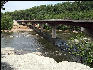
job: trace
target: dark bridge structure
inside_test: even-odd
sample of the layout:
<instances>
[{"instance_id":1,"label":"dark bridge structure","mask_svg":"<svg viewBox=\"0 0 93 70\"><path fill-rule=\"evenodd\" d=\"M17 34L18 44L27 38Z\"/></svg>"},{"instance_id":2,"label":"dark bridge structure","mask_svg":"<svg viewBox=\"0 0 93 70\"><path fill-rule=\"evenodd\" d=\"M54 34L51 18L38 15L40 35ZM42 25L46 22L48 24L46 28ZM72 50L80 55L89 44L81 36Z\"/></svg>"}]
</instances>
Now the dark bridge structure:
<instances>
[{"instance_id":1,"label":"dark bridge structure","mask_svg":"<svg viewBox=\"0 0 93 70\"><path fill-rule=\"evenodd\" d=\"M41 30L42 32L43 30L43 24L47 24L51 26L52 28L52 38L56 38L56 27L61 24L75 26L80 26L81 27L81 31L85 31L89 32L93 37L93 20L70 20L56 19L51 19L47 20L16 20L17 23L19 23L27 25L27 23L33 24L31 25L34 26L36 24L40 24Z\"/></svg>"}]
</instances>

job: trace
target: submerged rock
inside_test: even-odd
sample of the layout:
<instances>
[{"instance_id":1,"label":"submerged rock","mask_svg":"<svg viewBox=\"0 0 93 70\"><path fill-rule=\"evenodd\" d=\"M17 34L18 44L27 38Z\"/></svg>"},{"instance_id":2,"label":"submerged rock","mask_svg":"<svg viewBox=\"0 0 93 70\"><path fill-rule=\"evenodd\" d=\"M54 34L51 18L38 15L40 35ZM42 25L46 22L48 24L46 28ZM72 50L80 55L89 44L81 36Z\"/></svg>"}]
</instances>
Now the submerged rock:
<instances>
[{"instance_id":1,"label":"submerged rock","mask_svg":"<svg viewBox=\"0 0 93 70\"><path fill-rule=\"evenodd\" d=\"M67 44L65 44L67 43L61 40L59 40L55 42L55 45L59 47L60 48L62 49L60 50L68 51L68 47L69 48Z\"/></svg>"},{"instance_id":2,"label":"submerged rock","mask_svg":"<svg viewBox=\"0 0 93 70\"><path fill-rule=\"evenodd\" d=\"M78 31L74 30L73 33L78 33Z\"/></svg>"},{"instance_id":3,"label":"submerged rock","mask_svg":"<svg viewBox=\"0 0 93 70\"><path fill-rule=\"evenodd\" d=\"M10 36L10 38L14 37L15 36Z\"/></svg>"},{"instance_id":4,"label":"submerged rock","mask_svg":"<svg viewBox=\"0 0 93 70\"><path fill-rule=\"evenodd\" d=\"M8 47L4 48L1 48L1 54L6 55L14 55L14 48Z\"/></svg>"}]
</instances>

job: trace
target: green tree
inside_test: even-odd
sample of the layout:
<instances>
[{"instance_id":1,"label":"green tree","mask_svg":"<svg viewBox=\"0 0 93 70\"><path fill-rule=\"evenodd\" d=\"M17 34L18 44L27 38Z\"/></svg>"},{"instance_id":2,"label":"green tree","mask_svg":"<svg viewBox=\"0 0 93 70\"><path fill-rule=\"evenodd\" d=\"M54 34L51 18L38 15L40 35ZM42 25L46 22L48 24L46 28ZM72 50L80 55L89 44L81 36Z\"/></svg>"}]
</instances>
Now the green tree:
<instances>
[{"instance_id":1,"label":"green tree","mask_svg":"<svg viewBox=\"0 0 93 70\"><path fill-rule=\"evenodd\" d=\"M12 16L5 15L3 17L2 15L1 22L1 29L4 30L10 30L11 29L13 25L13 21L11 17Z\"/></svg>"},{"instance_id":2,"label":"green tree","mask_svg":"<svg viewBox=\"0 0 93 70\"><path fill-rule=\"evenodd\" d=\"M78 20L83 19L81 20L87 19L87 20L91 19L92 21L93 17L93 1L77 1L73 2L66 2L60 3L53 5L46 5L36 6L29 9L23 10L17 10L13 12L7 12L4 14L12 16L12 19L15 20L23 20L21 19L27 20L31 20L36 19L36 20L51 19L74 19Z\"/></svg>"},{"instance_id":3,"label":"green tree","mask_svg":"<svg viewBox=\"0 0 93 70\"><path fill-rule=\"evenodd\" d=\"M1 1L1 9L4 10L6 9L3 7L6 2L9 2L7 1Z\"/></svg>"}]
</instances>

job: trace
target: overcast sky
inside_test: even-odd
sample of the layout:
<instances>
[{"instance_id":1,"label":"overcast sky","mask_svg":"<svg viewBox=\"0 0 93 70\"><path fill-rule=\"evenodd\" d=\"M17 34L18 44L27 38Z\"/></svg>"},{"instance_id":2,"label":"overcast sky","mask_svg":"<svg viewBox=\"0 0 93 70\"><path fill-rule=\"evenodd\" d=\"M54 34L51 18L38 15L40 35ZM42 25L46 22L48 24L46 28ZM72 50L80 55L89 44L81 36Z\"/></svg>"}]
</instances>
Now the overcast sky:
<instances>
[{"instance_id":1,"label":"overcast sky","mask_svg":"<svg viewBox=\"0 0 93 70\"><path fill-rule=\"evenodd\" d=\"M11 12L17 10L22 10L31 8L35 6L46 5L51 4L55 5L54 4L65 2L67 1L9 1L5 3L4 6L5 10L1 10L2 13L3 11L3 13L8 11Z\"/></svg>"}]
</instances>

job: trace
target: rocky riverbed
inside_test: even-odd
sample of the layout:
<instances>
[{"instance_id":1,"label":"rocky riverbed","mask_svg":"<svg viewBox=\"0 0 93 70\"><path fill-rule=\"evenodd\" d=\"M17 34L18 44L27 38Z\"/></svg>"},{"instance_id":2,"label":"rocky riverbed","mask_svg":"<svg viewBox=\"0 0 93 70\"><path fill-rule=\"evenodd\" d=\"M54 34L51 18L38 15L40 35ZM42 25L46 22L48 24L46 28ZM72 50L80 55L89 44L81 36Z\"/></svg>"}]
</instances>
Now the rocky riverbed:
<instances>
[{"instance_id":1,"label":"rocky riverbed","mask_svg":"<svg viewBox=\"0 0 93 70\"><path fill-rule=\"evenodd\" d=\"M13 48L8 48L10 47L6 48L1 48L1 52L2 56L1 54L1 60L3 67L3 69L1 70L9 70L7 69L12 70L93 70L93 68L91 68L88 66L84 65L80 63L72 62L64 61L57 63L53 58L45 57L40 55L41 53L40 52L36 53L29 53L21 55L22 54L18 55L15 53ZM5 62L6 63L10 65L6 65L4 66ZM10 68L12 69L9 69Z\"/></svg>"}]
</instances>

